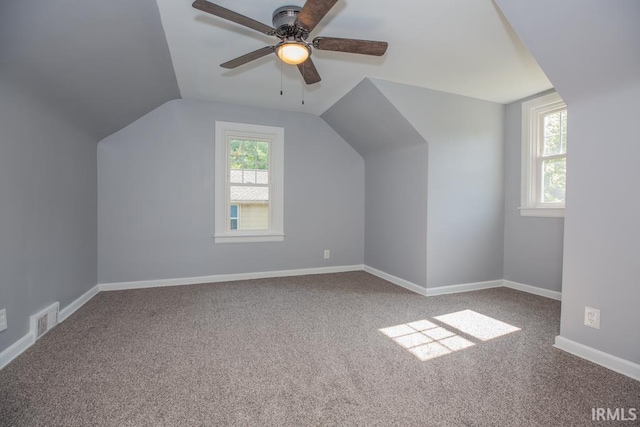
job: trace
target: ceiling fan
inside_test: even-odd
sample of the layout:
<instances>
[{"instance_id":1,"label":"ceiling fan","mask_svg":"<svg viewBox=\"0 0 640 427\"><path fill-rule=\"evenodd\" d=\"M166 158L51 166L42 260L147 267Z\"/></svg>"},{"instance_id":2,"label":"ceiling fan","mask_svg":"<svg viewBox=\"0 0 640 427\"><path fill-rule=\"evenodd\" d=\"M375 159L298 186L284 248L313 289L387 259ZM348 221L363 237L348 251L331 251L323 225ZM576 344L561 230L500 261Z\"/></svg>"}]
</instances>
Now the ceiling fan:
<instances>
[{"instance_id":1,"label":"ceiling fan","mask_svg":"<svg viewBox=\"0 0 640 427\"><path fill-rule=\"evenodd\" d=\"M205 0L195 0L192 6L197 9L228 20L268 35L278 37L281 41L273 46L267 46L221 64L223 68L233 69L274 52L285 63L297 66L307 84L318 83L321 79L311 57L313 49L381 56L386 52L388 46L387 42L316 36L311 42L307 41L310 33L336 3L339 0L307 0L303 7L293 6L284 6L275 10L272 17L273 27L269 26L245 16Z\"/></svg>"}]
</instances>

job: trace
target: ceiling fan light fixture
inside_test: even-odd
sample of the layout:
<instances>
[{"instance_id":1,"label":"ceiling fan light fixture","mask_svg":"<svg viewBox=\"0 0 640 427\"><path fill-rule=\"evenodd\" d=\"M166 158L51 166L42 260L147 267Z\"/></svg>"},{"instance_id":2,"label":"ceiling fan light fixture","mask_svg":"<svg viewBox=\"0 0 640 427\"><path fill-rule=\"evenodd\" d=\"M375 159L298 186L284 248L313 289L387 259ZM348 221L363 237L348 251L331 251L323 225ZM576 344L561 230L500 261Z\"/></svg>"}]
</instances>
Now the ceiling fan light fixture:
<instances>
[{"instance_id":1,"label":"ceiling fan light fixture","mask_svg":"<svg viewBox=\"0 0 640 427\"><path fill-rule=\"evenodd\" d=\"M314 50L320 50L376 56L383 56L388 46L387 42L321 36L311 40L307 41L310 34L319 23L339 0L305 0L303 7L290 5L277 8L272 16L273 27L270 26L206 0L195 0L192 5L194 8L269 36L273 36L279 39L278 44L262 47L219 65L226 69L233 69L271 54L275 52L279 59L286 64L296 65L306 84L314 84L322 81L311 57Z\"/></svg>"},{"instance_id":2,"label":"ceiling fan light fixture","mask_svg":"<svg viewBox=\"0 0 640 427\"><path fill-rule=\"evenodd\" d=\"M299 42L284 42L277 46L277 50L276 52L279 58L284 62L291 65L296 65L300 64L304 62L309 58L310 54L310 49L305 43Z\"/></svg>"}]
</instances>

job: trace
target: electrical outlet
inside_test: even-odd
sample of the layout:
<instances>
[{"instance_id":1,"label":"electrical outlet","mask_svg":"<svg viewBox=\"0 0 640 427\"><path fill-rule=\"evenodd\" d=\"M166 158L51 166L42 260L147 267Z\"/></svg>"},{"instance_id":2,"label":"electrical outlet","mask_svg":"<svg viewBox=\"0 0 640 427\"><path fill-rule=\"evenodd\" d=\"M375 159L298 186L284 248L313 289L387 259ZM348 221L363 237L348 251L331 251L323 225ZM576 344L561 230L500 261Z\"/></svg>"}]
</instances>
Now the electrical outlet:
<instances>
[{"instance_id":1,"label":"electrical outlet","mask_svg":"<svg viewBox=\"0 0 640 427\"><path fill-rule=\"evenodd\" d=\"M330 250L324 250L324 259L330 259Z\"/></svg>"},{"instance_id":2,"label":"electrical outlet","mask_svg":"<svg viewBox=\"0 0 640 427\"><path fill-rule=\"evenodd\" d=\"M584 323L585 325L596 329L600 329L600 311L601 310L589 307L585 307L585 314Z\"/></svg>"},{"instance_id":3,"label":"electrical outlet","mask_svg":"<svg viewBox=\"0 0 640 427\"><path fill-rule=\"evenodd\" d=\"M7 322L6 309L1 309L0 312L0 331L6 330L7 328Z\"/></svg>"}]
</instances>

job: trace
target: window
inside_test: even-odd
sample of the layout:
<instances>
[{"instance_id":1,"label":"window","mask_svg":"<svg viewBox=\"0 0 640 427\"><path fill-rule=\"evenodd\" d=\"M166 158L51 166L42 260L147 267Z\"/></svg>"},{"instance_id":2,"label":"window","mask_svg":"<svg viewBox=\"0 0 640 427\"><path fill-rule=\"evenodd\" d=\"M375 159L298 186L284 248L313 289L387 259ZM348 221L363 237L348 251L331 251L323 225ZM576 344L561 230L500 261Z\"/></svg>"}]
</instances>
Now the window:
<instances>
[{"instance_id":1,"label":"window","mask_svg":"<svg viewBox=\"0 0 640 427\"><path fill-rule=\"evenodd\" d=\"M214 238L216 243L259 242L283 241L284 237L283 222L283 197L284 165L283 158L284 128L216 121L215 155L215 231Z\"/></svg>"},{"instance_id":2,"label":"window","mask_svg":"<svg viewBox=\"0 0 640 427\"><path fill-rule=\"evenodd\" d=\"M233 203L230 207L230 230L238 230L238 223L239 217L238 213L239 209L239 205L234 205Z\"/></svg>"},{"instance_id":3,"label":"window","mask_svg":"<svg viewBox=\"0 0 640 427\"><path fill-rule=\"evenodd\" d=\"M553 93L522 103L522 174L521 215L526 216L564 217L566 185L567 135L567 106L557 93Z\"/></svg>"}]
</instances>

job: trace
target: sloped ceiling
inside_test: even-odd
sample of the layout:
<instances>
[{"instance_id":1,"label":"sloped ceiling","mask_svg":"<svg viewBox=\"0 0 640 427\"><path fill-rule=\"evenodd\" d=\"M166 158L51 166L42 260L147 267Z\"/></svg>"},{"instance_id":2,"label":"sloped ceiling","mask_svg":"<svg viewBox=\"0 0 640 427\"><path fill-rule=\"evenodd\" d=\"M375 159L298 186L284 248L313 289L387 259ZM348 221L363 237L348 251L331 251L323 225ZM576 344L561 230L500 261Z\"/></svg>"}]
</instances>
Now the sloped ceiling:
<instances>
[{"instance_id":1,"label":"sloped ceiling","mask_svg":"<svg viewBox=\"0 0 640 427\"><path fill-rule=\"evenodd\" d=\"M369 79L364 80L320 116L363 157L373 152L396 149L409 146L427 144L427 142Z\"/></svg>"},{"instance_id":2,"label":"sloped ceiling","mask_svg":"<svg viewBox=\"0 0 640 427\"><path fill-rule=\"evenodd\" d=\"M340 0L311 34L389 41L391 47L383 58L317 51L312 55L323 80L315 85L305 87L295 66L282 66L282 97L280 63L272 54L232 71L220 68L219 64L242 54L273 43L275 39L193 9L190 0L112 0L104 2L57 0L5 0L0 2L0 72L27 87L99 139L115 132L165 102L180 97L321 114L352 89L367 76L499 102L509 102L549 88L551 84L490 0L407 0L401 4L360 0ZM270 25L273 10L283 5L282 0L216 0L219 4ZM293 0L292 4L303 5L304 0Z\"/></svg>"},{"instance_id":3,"label":"sloped ceiling","mask_svg":"<svg viewBox=\"0 0 640 427\"><path fill-rule=\"evenodd\" d=\"M406 0L402 2L390 2L359 0L340 0L311 34L311 38L319 35L389 41L389 50L382 58L323 51L313 51L314 61L323 81L304 88L305 105L301 104L303 85L297 67L284 65L281 70L284 95L280 96L281 66L275 55L270 55L233 70L222 69L219 64L262 47L275 44L277 39L191 8L191 0L157 0L163 24L182 96L187 99L201 99L231 103L310 112L320 115L367 76L503 103L507 103L550 88L551 84L491 0ZM282 0L216 0L217 4L269 25L275 9L287 3ZM305 0L294 0L288 3L303 6Z\"/></svg>"},{"instance_id":4,"label":"sloped ceiling","mask_svg":"<svg viewBox=\"0 0 640 427\"><path fill-rule=\"evenodd\" d=\"M555 88L568 104L575 100L622 88L630 84L635 84L640 74L640 0L617 0L613 2L598 0L578 0L570 1L540 0L533 2L522 0L495 0L520 36L553 81ZM540 22L545 22L544 31L540 30Z\"/></svg>"},{"instance_id":5,"label":"sloped ceiling","mask_svg":"<svg viewBox=\"0 0 640 427\"><path fill-rule=\"evenodd\" d=\"M83 128L98 140L120 129L168 100L180 97L175 75L155 0L70 1L66 0L2 0L0 4L0 72L42 97L58 111Z\"/></svg>"}]
</instances>

